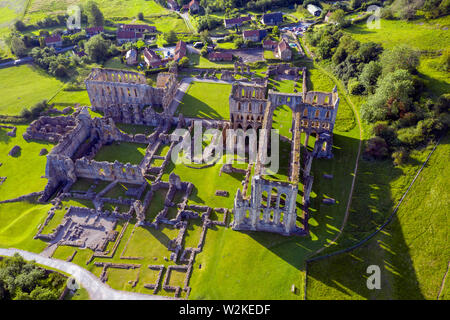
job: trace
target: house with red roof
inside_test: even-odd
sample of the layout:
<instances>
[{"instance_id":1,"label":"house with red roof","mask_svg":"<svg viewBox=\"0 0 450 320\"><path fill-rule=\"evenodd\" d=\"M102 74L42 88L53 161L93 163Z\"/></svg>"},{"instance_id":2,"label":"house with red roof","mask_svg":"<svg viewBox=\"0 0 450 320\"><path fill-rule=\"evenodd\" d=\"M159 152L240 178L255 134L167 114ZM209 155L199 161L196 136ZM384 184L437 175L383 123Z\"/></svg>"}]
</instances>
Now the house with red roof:
<instances>
[{"instance_id":1,"label":"house with red roof","mask_svg":"<svg viewBox=\"0 0 450 320\"><path fill-rule=\"evenodd\" d=\"M160 57L152 50L147 48L145 48L143 53L145 62L149 68L157 68L162 66L163 64Z\"/></svg>"},{"instance_id":2,"label":"house with red roof","mask_svg":"<svg viewBox=\"0 0 450 320\"><path fill-rule=\"evenodd\" d=\"M139 39L141 39L143 38L143 34L141 33L137 33L133 31L125 31L119 30L117 33L117 40L118 44L121 44L129 42L135 42Z\"/></svg>"},{"instance_id":3,"label":"house with red roof","mask_svg":"<svg viewBox=\"0 0 450 320\"><path fill-rule=\"evenodd\" d=\"M287 61L292 59L292 52L288 42L284 39L278 43L277 50L277 57L282 60Z\"/></svg>"},{"instance_id":4,"label":"house with red roof","mask_svg":"<svg viewBox=\"0 0 450 320\"><path fill-rule=\"evenodd\" d=\"M184 57L185 57L187 52L187 48L186 43L180 40L177 44L175 48L174 56L174 60L178 62L179 61Z\"/></svg>"},{"instance_id":5,"label":"house with red roof","mask_svg":"<svg viewBox=\"0 0 450 320\"><path fill-rule=\"evenodd\" d=\"M236 18L226 19L224 19L224 24L225 28L231 28L236 26L240 26L244 23L248 21L252 20L251 14L247 16L244 16Z\"/></svg>"},{"instance_id":6,"label":"house with red roof","mask_svg":"<svg viewBox=\"0 0 450 320\"><path fill-rule=\"evenodd\" d=\"M247 30L243 32L243 36L244 40L250 41L257 42L261 41L263 38L267 36L267 30Z\"/></svg>"},{"instance_id":7,"label":"house with red roof","mask_svg":"<svg viewBox=\"0 0 450 320\"><path fill-rule=\"evenodd\" d=\"M54 34L56 35L48 36L45 38L45 42L46 46L56 48L62 47L62 39L60 35L58 34Z\"/></svg>"},{"instance_id":8,"label":"house with red roof","mask_svg":"<svg viewBox=\"0 0 450 320\"><path fill-rule=\"evenodd\" d=\"M104 28L103 26L99 26L97 27L90 27L85 29L86 31L87 36L91 37L93 36L101 33L104 32Z\"/></svg>"},{"instance_id":9,"label":"house with red roof","mask_svg":"<svg viewBox=\"0 0 450 320\"><path fill-rule=\"evenodd\" d=\"M208 59L211 61L232 61L233 59L233 57L232 53L228 52L212 52L208 55Z\"/></svg>"},{"instance_id":10,"label":"house with red roof","mask_svg":"<svg viewBox=\"0 0 450 320\"><path fill-rule=\"evenodd\" d=\"M278 46L278 42L271 39L268 39L263 41L263 48L269 50L273 50Z\"/></svg>"}]
</instances>

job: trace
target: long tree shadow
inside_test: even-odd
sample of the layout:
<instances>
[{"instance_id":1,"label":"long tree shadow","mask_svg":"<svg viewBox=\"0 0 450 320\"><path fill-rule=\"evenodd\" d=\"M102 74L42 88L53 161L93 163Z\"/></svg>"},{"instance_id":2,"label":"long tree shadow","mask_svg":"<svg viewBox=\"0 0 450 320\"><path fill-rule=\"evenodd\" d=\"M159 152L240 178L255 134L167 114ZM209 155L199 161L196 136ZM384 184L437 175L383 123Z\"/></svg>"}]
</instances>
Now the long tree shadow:
<instances>
[{"instance_id":1,"label":"long tree shadow","mask_svg":"<svg viewBox=\"0 0 450 320\"><path fill-rule=\"evenodd\" d=\"M223 117L214 109L204 102L191 95L187 92L184 96L182 101L177 109L177 114L182 114L187 117L198 117L214 119L223 119Z\"/></svg>"},{"instance_id":2,"label":"long tree shadow","mask_svg":"<svg viewBox=\"0 0 450 320\"><path fill-rule=\"evenodd\" d=\"M311 171L314 177L314 181L311 195L309 224L311 233L309 237L286 237L263 232L248 232L248 235L279 257L299 270L304 270L306 259L319 249L333 241L339 233L343 222L352 181L356 154L359 140L336 133L334 139L334 159L314 159ZM402 170L395 167L389 161L375 162L360 160L357 182L352 199L355 203L352 207L344 232L337 242L343 247L353 245L375 230L385 221L392 211L395 204L392 198L391 182L397 179L403 174ZM336 263L325 267L321 266L322 261L315 264L319 269L311 274L313 278L326 286L330 286L348 295L352 292L366 298L372 298L372 293L365 285L366 272L361 272L362 268L367 268L367 263L372 261L351 255L351 261L347 263L345 268L337 268ZM408 272L410 291L416 292L414 296L421 299L420 290L415 273L408 268L413 265L401 232L395 232L397 246L382 249L385 253L380 265L388 265L395 277L401 277L404 273ZM322 199L330 197L336 200L336 204L332 205L324 204ZM396 289L393 283L385 284L385 287L391 286L393 293ZM301 208L301 197L297 201L298 213ZM356 261L362 260L366 263L358 265ZM330 248L327 253L338 250ZM360 279L364 280L363 285L360 284Z\"/></svg>"}]
</instances>

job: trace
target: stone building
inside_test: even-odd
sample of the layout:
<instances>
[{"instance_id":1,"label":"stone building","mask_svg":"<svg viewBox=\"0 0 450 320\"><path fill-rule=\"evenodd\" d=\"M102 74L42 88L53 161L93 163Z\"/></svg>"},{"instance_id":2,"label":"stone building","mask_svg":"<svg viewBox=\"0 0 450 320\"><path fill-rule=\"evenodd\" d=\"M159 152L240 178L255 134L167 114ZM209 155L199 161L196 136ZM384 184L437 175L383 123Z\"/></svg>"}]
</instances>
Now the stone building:
<instances>
[{"instance_id":1,"label":"stone building","mask_svg":"<svg viewBox=\"0 0 450 320\"><path fill-rule=\"evenodd\" d=\"M91 73L85 81L92 108L102 112L107 116L112 116L115 121L122 121L129 123L143 124L152 122L155 115L155 109L161 109L165 114L176 92L178 83L174 74L170 73L159 73L156 87L148 85L146 77L142 74L123 70L105 69L94 68Z\"/></svg>"},{"instance_id":2,"label":"stone building","mask_svg":"<svg viewBox=\"0 0 450 320\"><path fill-rule=\"evenodd\" d=\"M238 188L235 198L233 229L238 230L249 230L275 232L285 235L309 235L309 229L308 221L309 217L308 211L313 181L313 177L310 173L313 158L332 158L332 136L339 103L339 99L336 88L331 92L306 91L306 70L303 70L303 81L304 85L302 93L282 93L269 90L266 97L266 86L246 86L235 82L230 97L230 111L231 127L236 128L254 128L271 129L274 111L281 106L287 106L292 110L291 145L290 160L288 181L273 181L265 177L266 171L262 161L266 151L260 149L251 183L251 192L249 196ZM312 152L305 149L305 163L300 163L302 134L305 134L304 145L307 146L311 135L315 135L315 146ZM301 214L297 212L296 201L300 182L303 187ZM259 146L268 146L269 134L264 134L260 136ZM244 180L244 191L247 188Z\"/></svg>"},{"instance_id":3,"label":"stone building","mask_svg":"<svg viewBox=\"0 0 450 320\"><path fill-rule=\"evenodd\" d=\"M232 128L236 129L240 128L245 130L250 128L256 129L261 128L267 103L266 95L267 89L265 86L251 84L247 84L234 81L229 99L230 120Z\"/></svg>"}]
</instances>

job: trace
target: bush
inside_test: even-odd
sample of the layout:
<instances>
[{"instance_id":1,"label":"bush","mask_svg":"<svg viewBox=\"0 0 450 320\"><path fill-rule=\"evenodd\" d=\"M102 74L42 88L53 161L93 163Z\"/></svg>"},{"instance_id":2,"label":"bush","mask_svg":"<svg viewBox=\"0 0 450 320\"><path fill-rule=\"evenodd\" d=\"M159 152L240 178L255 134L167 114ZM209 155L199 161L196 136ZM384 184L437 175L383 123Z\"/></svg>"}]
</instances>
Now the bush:
<instances>
[{"instance_id":1,"label":"bush","mask_svg":"<svg viewBox=\"0 0 450 320\"><path fill-rule=\"evenodd\" d=\"M395 166L401 165L407 162L408 158L409 158L409 154L408 150L404 148L400 148L399 150L394 152L392 155L393 162Z\"/></svg>"},{"instance_id":2,"label":"bush","mask_svg":"<svg viewBox=\"0 0 450 320\"><path fill-rule=\"evenodd\" d=\"M365 87L355 78L351 78L349 82L348 83L348 90L351 94L355 95L359 95L363 93L365 91Z\"/></svg>"},{"instance_id":3,"label":"bush","mask_svg":"<svg viewBox=\"0 0 450 320\"><path fill-rule=\"evenodd\" d=\"M367 141L365 150L364 155L364 157L370 159L381 160L387 158L389 153L388 152L388 147L385 140L383 138L379 137L373 137Z\"/></svg>"},{"instance_id":4,"label":"bush","mask_svg":"<svg viewBox=\"0 0 450 320\"><path fill-rule=\"evenodd\" d=\"M142 12L139 12L137 16L138 20L143 21L144 20L144 16Z\"/></svg>"}]
</instances>

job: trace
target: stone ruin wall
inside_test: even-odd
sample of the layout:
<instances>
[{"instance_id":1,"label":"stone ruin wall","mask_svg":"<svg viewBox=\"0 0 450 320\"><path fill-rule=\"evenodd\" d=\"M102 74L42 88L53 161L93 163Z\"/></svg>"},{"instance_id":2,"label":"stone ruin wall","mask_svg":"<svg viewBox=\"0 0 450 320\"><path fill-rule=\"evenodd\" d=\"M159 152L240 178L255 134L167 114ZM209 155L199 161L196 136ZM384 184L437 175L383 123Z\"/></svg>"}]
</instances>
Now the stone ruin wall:
<instances>
[{"instance_id":1,"label":"stone ruin wall","mask_svg":"<svg viewBox=\"0 0 450 320\"><path fill-rule=\"evenodd\" d=\"M114 120L126 123L147 124L154 124L155 120L155 112L149 112L146 106L157 107L162 107L164 111L163 113L167 113L171 102L176 93L178 84L175 74L169 73L162 73L158 74L158 87L153 87L147 84L145 76L140 73L109 69L100 69L94 68L89 76L85 81L92 108L104 112L106 116L111 116Z\"/></svg>"}]
</instances>

